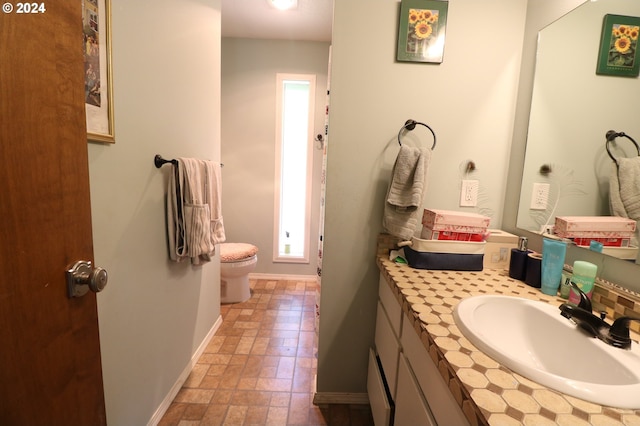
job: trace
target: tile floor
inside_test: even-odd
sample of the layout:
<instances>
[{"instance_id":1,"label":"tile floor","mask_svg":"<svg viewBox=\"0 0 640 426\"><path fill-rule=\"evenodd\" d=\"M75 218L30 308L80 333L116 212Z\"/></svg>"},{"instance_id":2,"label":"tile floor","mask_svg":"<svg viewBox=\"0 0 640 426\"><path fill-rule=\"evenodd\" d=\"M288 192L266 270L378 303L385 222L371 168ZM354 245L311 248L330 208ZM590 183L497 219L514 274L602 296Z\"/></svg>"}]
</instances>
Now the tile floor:
<instances>
[{"instance_id":1,"label":"tile floor","mask_svg":"<svg viewBox=\"0 0 640 426\"><path fill-rule=\"evenodd\" d=\"M330 405L319 407L312 404L315 387L315 376L317 367L315 325L315 294L318 284L314 281L261 280L251 280L252 296L247 302L222 306L223 323L198 361L189 377L160 422L159 426L227 425L373 425L369 406Z\"/></svg>"}]
</instances>

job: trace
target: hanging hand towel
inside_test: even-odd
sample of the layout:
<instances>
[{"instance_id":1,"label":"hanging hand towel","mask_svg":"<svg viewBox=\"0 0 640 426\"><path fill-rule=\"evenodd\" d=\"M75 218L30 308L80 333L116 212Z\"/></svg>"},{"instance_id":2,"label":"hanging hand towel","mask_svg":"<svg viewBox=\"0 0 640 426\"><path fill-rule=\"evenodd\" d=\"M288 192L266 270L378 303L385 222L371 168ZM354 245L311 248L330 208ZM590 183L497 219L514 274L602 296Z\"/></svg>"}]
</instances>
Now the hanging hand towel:
<instances>
[{"instance_id":1,"label":"hanging hand towel","mask_svg":"<svg viewBox=\"0 0 640 426\"><path fill-rule=\"evenodd\" d=\"M404 241L410 241L414 235L421 220L421 212L423 195L426 189L428 169L430 161L431 150L412 147L402 145L392 171L392 175L386 198L383 219L383 228L392 235L400 238Z\"/></svg>"},{"instance_id":2,"label":"hanging hand towel","mask_svg":"<svg viewBox=\"0 0 640 426\"><path fill-rule=\"evenodd\" d=\"M209 210L208 222L209 220L209 229L208 233L213 250L213 253L204 253L200 255L201 260L209 261L211 254L215 253L215 245L226 241L221 208L221 168L220 164L209 161L203 161L205 178L204 198Z\"/></svg>"},{"instance_id":3,"label":"hanging hand towel","mask_svg":"<svg viewBox=\"0 0 640 426\"><path fill-rule=\"evenodd\" d=\"M167 218L170 258L175 261L181 261L189 257L194 265L209 261L215 252L215 244L225 241L220 204L220 176L219 165L209 161L186 158L178 158L177 163L169 180L167 199Z\"/></svg>"}]
</instances>

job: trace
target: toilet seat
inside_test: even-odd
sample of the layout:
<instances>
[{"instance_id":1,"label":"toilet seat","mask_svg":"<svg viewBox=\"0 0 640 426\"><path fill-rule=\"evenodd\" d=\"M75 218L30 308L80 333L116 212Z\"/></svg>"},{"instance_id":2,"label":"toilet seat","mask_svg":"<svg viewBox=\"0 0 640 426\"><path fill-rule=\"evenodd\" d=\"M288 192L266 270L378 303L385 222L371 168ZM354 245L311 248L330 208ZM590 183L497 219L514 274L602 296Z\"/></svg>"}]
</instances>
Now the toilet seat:
<instances>
[{"instance_id":1,"label":"toilet seat","mask_svg":"<svg viewBox=\"0 0 640 426\"><path fill-rule=\"evenodd\" d=\"M258 248L254 245L246 243L222 243L220 246L220 259L222 263L230 263L239 262L247 260L251 260L258 252Z\"/></svg>"}]
</instances>

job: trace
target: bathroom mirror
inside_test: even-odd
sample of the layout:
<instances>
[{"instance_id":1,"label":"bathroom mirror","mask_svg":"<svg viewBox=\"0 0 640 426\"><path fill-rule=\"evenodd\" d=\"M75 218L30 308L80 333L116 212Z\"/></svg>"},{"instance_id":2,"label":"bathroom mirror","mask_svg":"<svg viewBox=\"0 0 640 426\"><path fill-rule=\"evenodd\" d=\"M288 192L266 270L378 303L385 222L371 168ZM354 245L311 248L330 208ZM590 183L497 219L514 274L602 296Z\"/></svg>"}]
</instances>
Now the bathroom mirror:
<instances>
[{"instance_id":1,"label":"bathroom mirror","mask_svg":"<svg viewBox=\"0 0 640 426\"><path fill-rule=\"evenodd\" d=\"M609 175L614 164L607 152L605 135L609 129L625 133L640 141L640 121L636 119L640 106L640 83L639 78L597 75L596 70L604 16L608 14L640 16L640 2L636 0L593 0L586 2L540 31L538 35L538 44L524 167L517 219L517 228L533 232L541 232L549 225L553 225L556 216L597 216L610 215L609 202ZM629 157L638 155L636 148L628 139L620 137L610 144L611 153L617 158L621 156ZM548 197L544 207L539 204L546 190Z\"/></svg>"}]
</instances>

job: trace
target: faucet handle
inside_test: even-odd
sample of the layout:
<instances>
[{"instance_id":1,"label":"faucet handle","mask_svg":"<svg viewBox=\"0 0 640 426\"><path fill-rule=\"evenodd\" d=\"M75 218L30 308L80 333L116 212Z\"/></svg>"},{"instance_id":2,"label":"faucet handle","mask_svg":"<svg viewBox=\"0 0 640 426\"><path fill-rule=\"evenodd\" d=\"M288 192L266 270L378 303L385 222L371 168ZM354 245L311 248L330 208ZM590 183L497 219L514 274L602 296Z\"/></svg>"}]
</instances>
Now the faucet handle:
<instances>
[{"instance_id":1,"label":"faucet handle","mask_svg":"<svg viewBox=\"0 0 640 426\"><path fill-rule=\"evenodd\" d=\"M591 300L589 298L580 288L577 284L572 281L571 280L570 284L573 290L575 290L578 294L580 298L580 300L578 304L578 308L579 307L590 312L593 312Z\"/></svg>"},{"instance_id":2,"label":"faucet handle","mask_svg":"<svg viewBox=\"0 0 640 426\"><path fill-rule=\"evenodd\" d=\"M616 347L627 349L631 348L631 341L629 333L629 324L631 320L640 321L640 318L628 317L624 316L619 318L614 321L610 328L609 334L610 338L610 344Z\"/></svg>"}]
</instances>

